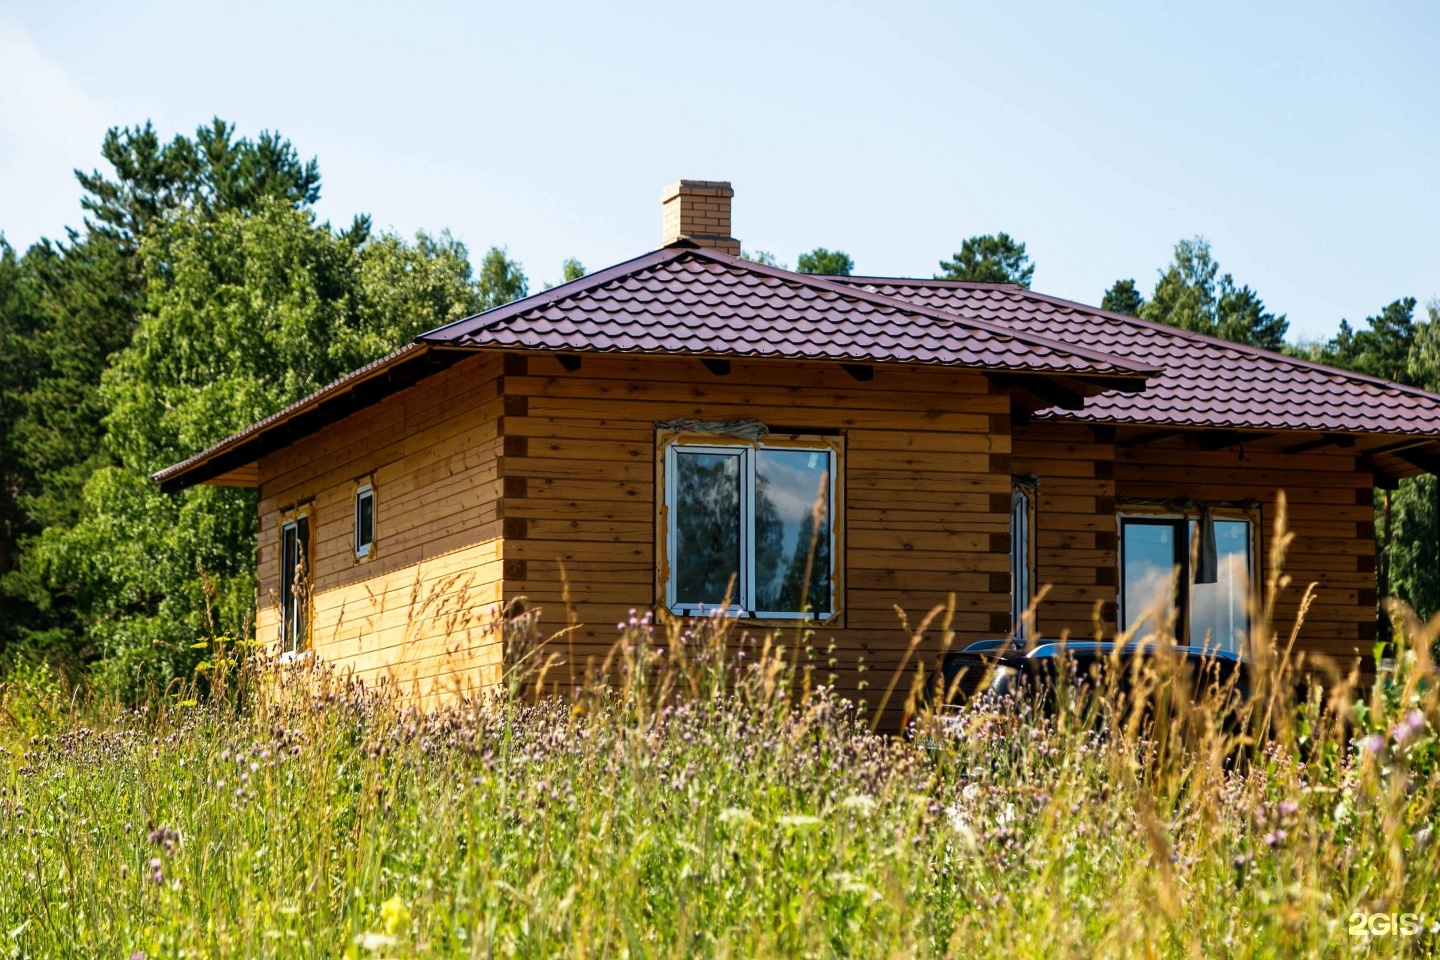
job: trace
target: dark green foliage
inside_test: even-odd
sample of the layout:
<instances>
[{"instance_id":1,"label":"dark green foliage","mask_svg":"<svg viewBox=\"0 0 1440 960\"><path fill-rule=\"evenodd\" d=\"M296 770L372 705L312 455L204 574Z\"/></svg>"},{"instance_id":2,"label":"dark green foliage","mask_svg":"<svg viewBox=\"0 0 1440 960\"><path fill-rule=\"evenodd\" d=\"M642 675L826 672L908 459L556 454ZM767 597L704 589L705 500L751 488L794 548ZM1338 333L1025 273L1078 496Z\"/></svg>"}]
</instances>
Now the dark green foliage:
<instances>
[{"instance_id":1,"label":"dark green foliage","mask_svg":"<svg viewBox=\"0 0 1440 960\"><path fill-rule=\"evenodd\" d=\"M1402 480L1396 491L1376 491L1376 526L1380 555L1377 566L1379 593L1401 597L1426 619L1440 611L1440 501L1440 492L1432 475ZM1379 314L1367 318L1364 328L1358 330L1342 319L1337 335L1317 351L1320 359L1331 364L1435 392L1440 390L1440 318L1432 305L1428 321L1415 321L1415 298L1402 298L1387 305Z\"/></svg>"},{"instance_id":2,"label":"dark green foliage","mask_svg":"<svg viewBox=\"0 0 1440 960\"><path fill-rule=\"evenodd\" d=\"M1437 535L1437 499L1436 478L1430 474L1401 481L1399 489L1389 493L1392 526L1386 546L1390 594L1402 598L1426 621L1440 611L1440 541Z\"/></svg>"},{"instance_id":3,"label":"dark green foliage","mask_svg":"<svg viewBox=\"0 0 1440 960\"><path fill-rule=\"evenodd\" d=\"M254 496L248 491L199 488L177 496L164 495L147 477L316 390L428 329L480 309L464 248L449 238L421 236L413 247L393 235L368 239L362 230L334 231L308 211L272 198L251 212L187 210L147 232L140 248L148 304L129 346L117 354L102 379L107 448L119 463L96 470L84 486L80 518L72 526L48 528L32 554L48 581L72 591L89 640L97 647L110 680L129 688L186 674L198 657L189 647L199 637L248 635L254 595Z\"/></svg>"},{"instance_id":4,"label":"dark green foliage","mask_svg":"<svg viewBox=\"0 0 1440 960\"><path fill-rule=\"evenodd\" d=\"M112 181L98 171L75 174L87 194L81 204L94 219L86 219L93 232L119 242L132 252L139 239L156 219L180 207L190 207L205 213L256 209L263 201L277 199L296 207L315 204L320 195L320 175L316 159L302 162L293 146L274 132L262 132L256 140L234 139L234 126L216 117L209 126L200 126L192 140L179 135L163 146L151 125L109 129L100 152L117 174Z\"/></svg>"},{"instance_id":5,"label":"dark green foliage","mask_svg":"<svg viewBox=\"0 0 1440 960\"><path fill-rule=\"evenodd\" d=\"M114 174L78 172L87 231L68 231L64 242L41 241L25 254L30 322L26 348L27 383L12 399L5 435L7 460L16 462L23 481L14 494L24 515L18 526L20 544L43 528L55 535L78 522L86 510L83 489L92 475L117 463L114 451L104 446L106 410L99 383L112 358L127 346L146 305L149 274L138 253L143 239L179 209L209 217L225 210L252 213L270 202L292 207L312 203L320 194L317 162L302 163L292 145L273 133L236 141L232 127L218 120L198 129L193 139L180 136L163 145L151 125L110 129L100 151ZM72 616L80 588L75 583L56 579L31 561L0 567L0 604L33 612L0 628L0 639L23 639L52 658L74 664L94 653L84 638L87 627Z\"/></svg>"},{"instance_id":6,"label":"dark green foliage","mask_svg":"<svg viewBox=\"0 0 1440 960\"><path fill-rule=\"evenodd\" d=\"M1003 232L997 234L976 236L964 240L961 248L951 259L940 262L941 272L935 278L983 282L1011 283L1029 289L1035 269L1026 252L1025 244L1015 240Z\"/></svg>"},{"instance_id":7,"label":"dark green foliage","mask_svg":"<svg viewBox=\"0 0 1440 960\"><path fill-rule=\"evenodd\" d=\"M100 673L126 689L187 674L199 656L191 645L209 634L246 635L254 611L254 495L249 491L202 488L173 497L161 495L147 474L203 448L405 342L415 334L483 308L465 248L447 235L419 235L413 244L392 235L372 236L369 217L359 216L343 231L316 222L310 205L319 197L320 171L277 134L236 140L231 126L218 121L163 145L151 126L110 130L101 152L115 173L77 174L85 191L86 233L69 232L65 243L39 243L22 258L0 250L0 402L5 444L0 450L0 612L0 639L70 668L100 659ZM525 277L500 251L492 249L483 294L497 304L525 294Z\"/></svg>"},{"instance_id":8,"label":"dark green foliage","mask_svg":"<svg viewBox=\"0 0 1440 960\"><path fill-rule=\"evenodd\" d=\"M1249 286L1237 286L1231 274L1219 275L1219 263L1213 257L1209 243L1202 236L1177 243L1172 264L1163 272L1149 301L1140 306L1140 317L1184 329L1274 351L1282 350L1288 326L1287 317L1267 311L1260 297Z\"/></svg>"},{"instance_id":9,"label":"dark green foliage","mask_svg":"<svg viewBox=\"0 0 1440 960\"><path fill-rule=\"evenodd\" d=\"M1414 317L1415 297L1397 299L1388 305L1376 316L1367 318L1365 328L1357 331L1343 318L1340 323L1340 329L1324 350L1323 356L1328 363L1402 383L1411 383L1409 366L1412 348L1415 344L1417 328ZM1440 378L1431 378L1432 386L1440 386Z\"/></svg>"},{"instance_id":10,"label":"dark green foliage","mask_svg":"<svg viewBox=\"0 0 1440 960\"><path fill-rule=\"evenodd\" d=\"M850 276L854 269L854 260L846 253L839 250L832 250L822 247L818 247L809 252L800 254L797 261L797 271L801 273L836 276Z\"/></svg>"},{"instance_id":11,"label":"dark green foliage","mask_svg":"<svg viewBox=\"0 0 1440 960\"><path fill-rule=\"evenodd\" d=\"M17 256L0 235L0 582L13 575L19 563L21 541L38 530L23 501L33 484L31 472L16 446L17 429L25 408L25 395L34 388L36 370L34 340L38 319L34 307L33 272L31 261ZM36 623L38 611L18 592L0 590L0 652L7 650Z\"/></svg>"},{"instance_id":12,"label":"dark green foliage","mask_svg":"<svg viewBox=\"0 0 1440 960\"><path fill-rule=\"evenodd\" d=\"M1133 279L1118 280L1105 292L1100 307L1104 310L1139 317L1145 305L1145 299L1140 293Z\"/></svg>"}]
</instances>

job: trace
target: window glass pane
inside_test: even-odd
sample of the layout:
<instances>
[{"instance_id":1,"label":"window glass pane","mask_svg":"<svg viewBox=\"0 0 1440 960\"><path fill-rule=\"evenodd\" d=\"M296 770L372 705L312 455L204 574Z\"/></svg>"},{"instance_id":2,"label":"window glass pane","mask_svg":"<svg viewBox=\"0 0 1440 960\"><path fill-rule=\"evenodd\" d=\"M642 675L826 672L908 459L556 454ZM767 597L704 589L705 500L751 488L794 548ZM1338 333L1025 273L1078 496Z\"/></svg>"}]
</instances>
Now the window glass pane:
<instances>
[{"instance_id":1,"label":"window glass pane","mask_svg":"<svg viewBox=\"0 0 1440 960\"><path fill-rule=\"evenodd\" d=\"M824 615L831 611L830 451L826 450L772 449L757 450L755 473L755 555L756 611L775 613L797 613L806 610Z\"/></svg>"},{"instance_id":2,"label":"window glass pane","mask_svg":"<svg viewBox=\"0 0 1440 960\"><path fill-rule=\"evenodd\" d=\"M294 649L298 650L304 647L308 633L308 595L310 559L309 519L303 515L296 519L297 538L299 549L299 562L297 571L292 581L295 585L295 605L296 613L294 619L295 628L293 638Z\"/></svg>"},{"instance_id":3,"label":"window glass pane","mask_svg":"<svg viewBox=\"0 0 1440 960\"><path fill-rule=\"evenodd\" d=\"M675 479L676 501L671 507L670 521L676 526L675 554L671 559L674 569L676 588L674 603L718 605L723 602L740 569L740 455L677 451L675 457ZM732 589L731 602L739 602L739 596Z\"/></svg>"},{"instance_id":4,"label":"window glass pane","mask_svg":"<svg viewBox=\"0 0 1440 960\"><path fill-rule=\"evenodd\" d=\"M374 516L374 500L373 493L369 491L364 491L357 495L356 512L356 550L363 553L373 540Z\"/></svg>"},{"instance_id":5,"label":"window glass pane","mask_svg":"<svg viewBox=\"0 0 1440 960\"><path fill-rule=\"evenodd\" d=\"M1124 521L1122 527L1123 586L1122 607L1125 620L1122 629L1138 628L1135 633L1136 639L1158 633L1172 614L1174 607L1173 577L1180 558L1177 546L1178 532L1184 528L1177 523Z\"/></svg>"},{"instance_id":6,"label":"window glass pane","mask_svg":"<svg viewBox=\"0 0 1440 960\"><path fill-rule=\"evenodd\" d=\"M1024 618L1031 599L1030 568L1030 494L1025 488L1017 485L1012 490L1011 537L1012 563L1011 567L1012 611L1011 626L1016 638L1025 639L1026 629Z\"/></svg>"},{"instance_id":7,"label":"window glass pane","mask_svg":"<svg viewBox=\"0 0 1440 960\"><path fill-rule=\"evenodd\" d=\"M293 649L293 631L295 620L295 595L293 589L296 577L297 553L297 532L294 524L287 524L283 527L282 536L281 590L282 616L282 631L285 650Z\"/></svg>"},{"instance_id":8,"label":"window glass pane","mask_svg":"<svg viewBox=\"0 0 1440 960\"><path fill-rule=\"evenodd\" d=\"M309 555L309 522L307 516L300 516L295 521L285 524L282 529L282 581L281 585L282 607L282 638L285 651L294 651L303 648L306 639L308 607L307 602Z\"/></svg>"},{"instance_id":9,"label":"window glass pane","mask_svg":"<svg viewBox=\"0 0 1440 960\"><path fill-rule=\"evenodd\" d=\"M1251 580L1250 561L1250 522L1243 520L1217 520L1213 521L1216 542L1217 582L1212 584L1193 584L1191 592L1189 643L1194 646L1205 646L1238 652L1248 630L1248 603ZM1192 523L1192 538L1196 536L1196 525Z\"/></svg>"}]
</instances>

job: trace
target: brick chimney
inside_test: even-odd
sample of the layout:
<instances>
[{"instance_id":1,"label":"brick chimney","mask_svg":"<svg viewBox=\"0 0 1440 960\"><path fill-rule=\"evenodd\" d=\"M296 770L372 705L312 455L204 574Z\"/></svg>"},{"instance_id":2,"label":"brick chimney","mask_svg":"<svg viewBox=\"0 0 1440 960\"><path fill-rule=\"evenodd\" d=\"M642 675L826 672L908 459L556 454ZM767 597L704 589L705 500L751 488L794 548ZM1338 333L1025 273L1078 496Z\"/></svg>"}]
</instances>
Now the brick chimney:
<instances>
[{"instance_id":1,"label":"brick chimney","mask_svg":"<svg viewBox=\"0 0 1440 960\"><path fill-rule=\"evenodd\" d=\"M740 255L740 242L731 236L731 202L734 192L729 181L682 180L667 185L662 191L663 219L662 247L688 241L698 246L733 256Z\"/></svg>"}]
</instances>

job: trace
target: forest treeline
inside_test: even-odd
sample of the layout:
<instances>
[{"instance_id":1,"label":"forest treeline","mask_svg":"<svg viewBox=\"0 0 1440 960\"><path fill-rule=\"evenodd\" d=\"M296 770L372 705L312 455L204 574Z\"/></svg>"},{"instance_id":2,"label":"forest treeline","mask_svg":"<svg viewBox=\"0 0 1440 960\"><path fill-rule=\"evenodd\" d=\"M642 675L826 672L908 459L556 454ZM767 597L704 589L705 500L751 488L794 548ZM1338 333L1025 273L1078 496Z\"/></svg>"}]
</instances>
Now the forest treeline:
<instances>
[{"instance_id":1,"label":"forest treeline","mask_svg":"<svg viewBox=\"0 0 1440 960\"><path fill-rule=\"evenodd\" d=\"M254 611L254 492L205 486L165 496L148 477L397 347L421 331L527 295L530 280L502 246L492 246L473 264L467 248L445 232L404 237L376 229L364 214L338 227L315 212L321 189L320 167L277 133L238 137L233 126L219 120L164 142L150 125L109 130L100 149L104 170L78 171L83 223L19 252L0 237L0 670L38 666L128 693L192 673L207 655L205 638L248 636ZM1271 349L1278 349L1431 390L1440 390L1440 316L1434 303L1420 318L1415 297L1403 295L1356 325L1342 319L1334 338L1298 346L1286 343L1287 321L1219 266L1203 237L1180 241L1147 297L1133 279L1120 280L1102 295L1105 308ZM1429 616L1440 601L1436 484L1428 475L1376 495L1381 583ZM1022 242L1000 233L966 238L936 276L1030 284L1035 269ZM796 258L801 272L849 275L855 264L845 252L818 247ZM579 278L585 269L573 258L559 266L562 282ZM775 255L757 250L744 256L776 264Z\"/></svg>"}]
</instances>

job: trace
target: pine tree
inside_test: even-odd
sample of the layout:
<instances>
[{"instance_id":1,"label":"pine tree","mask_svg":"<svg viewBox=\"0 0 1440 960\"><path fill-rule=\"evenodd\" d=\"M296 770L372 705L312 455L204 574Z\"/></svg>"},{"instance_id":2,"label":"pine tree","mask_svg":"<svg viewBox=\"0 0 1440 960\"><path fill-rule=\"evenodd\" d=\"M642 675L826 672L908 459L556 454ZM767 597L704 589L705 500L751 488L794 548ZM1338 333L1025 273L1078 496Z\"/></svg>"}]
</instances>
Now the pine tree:
<instances>
[{"instance_id":1,"label":"pine tree","mask_svg":"<svg viewBox=\"0 0 1440 960\"><path fill-rule=\"evenodd\" d=\"M1029 289L1035 268L1028 257L1025 244L1015 240L1002 231L998 234L974 236L963 241L961 248L951 259L940 262L941 271L935 278L981 282L1009 283Z\"/></svg>"}]
</instances>

